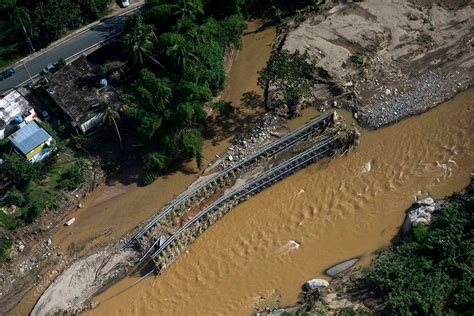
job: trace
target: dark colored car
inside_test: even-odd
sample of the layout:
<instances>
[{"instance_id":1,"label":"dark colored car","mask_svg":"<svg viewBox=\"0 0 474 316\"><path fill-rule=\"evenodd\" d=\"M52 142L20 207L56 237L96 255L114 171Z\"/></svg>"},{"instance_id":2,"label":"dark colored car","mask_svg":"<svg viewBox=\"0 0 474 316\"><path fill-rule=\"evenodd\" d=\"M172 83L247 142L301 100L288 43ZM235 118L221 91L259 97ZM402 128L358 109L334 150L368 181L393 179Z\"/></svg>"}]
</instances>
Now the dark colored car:
<instances>
[{"instance_id":1,"label":"dark colored car","mask_svg":"<svg viewBox=\"0 0 474 316\"><path fill-rule=\"evenodd\" d=\"M11 76L15 73L15 69L14 68L10 68L6 70L1 73L0 74L0 80L1 80L5 79Z\"/></svg>"}]
</instances>

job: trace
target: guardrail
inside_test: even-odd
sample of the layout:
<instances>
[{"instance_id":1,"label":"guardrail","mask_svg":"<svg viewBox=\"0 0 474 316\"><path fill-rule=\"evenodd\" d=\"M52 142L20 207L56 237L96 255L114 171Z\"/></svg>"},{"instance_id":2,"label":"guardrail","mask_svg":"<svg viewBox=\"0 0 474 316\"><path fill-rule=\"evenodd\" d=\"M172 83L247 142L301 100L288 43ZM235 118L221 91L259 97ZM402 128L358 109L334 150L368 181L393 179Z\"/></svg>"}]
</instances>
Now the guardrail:
<instances>
[{"instance_id":1,"label":"guardrail","mask_svg":"<svg viewBox=\"0 0 474 316\"><path fill-rule=\"evenodd\" d=\"M333 116L334 112L330 112L317 117L294 131L282 137L276 141L263 147L257 151L251 156L233 166L231 166L199 184L195 188L186 191L180 195L163 208L162 211L153 216L146 225L131 238L131 241L138 241L163 218L184 202L190 197L204 188L212 182L228 174L232 171L255 162L255 160L264 155L268 157L272 156L284 150L289 148L309 135L318 127L328 119Z\"/></svg>"},{"instance_id":2,"label":"guardrail","mask_svg":"<svg viewBox=\"0 0 474 316\"><path fill-rule=\"evenodd\" d=\"M151 256L152 260L158 256L185 231L205 217L220 209L223 204L232 200L238 203L263 190L273 184L281 180L324 155L332 152L332 146L338 137L331 136L282 164L265 172L257 178L249 182L236 190L226 194L214 202L203 211L195 216L178 230L159 247ZM141 261L147 257L143 256L140 260Z\"/></svg>"}]
</instances>

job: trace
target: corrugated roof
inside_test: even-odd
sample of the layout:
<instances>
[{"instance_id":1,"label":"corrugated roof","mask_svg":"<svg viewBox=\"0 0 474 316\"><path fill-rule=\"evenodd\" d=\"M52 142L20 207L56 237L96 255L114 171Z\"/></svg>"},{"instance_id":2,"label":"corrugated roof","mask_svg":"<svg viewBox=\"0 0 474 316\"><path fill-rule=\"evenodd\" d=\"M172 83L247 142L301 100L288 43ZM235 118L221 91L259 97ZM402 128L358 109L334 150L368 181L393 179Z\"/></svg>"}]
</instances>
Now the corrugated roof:
<instances>
[{"instance_id":1,"label":"corrugated roof","mask_svg":"<svg viewBox=\"0 0 474 316\"><path fill-rule=\"evenodd\" d=\"M46 141L51 137L45 130L34 121L29 123L13 134L9 138L13 145L21 151L25 155Z\"/></svg>"}]
</instances>

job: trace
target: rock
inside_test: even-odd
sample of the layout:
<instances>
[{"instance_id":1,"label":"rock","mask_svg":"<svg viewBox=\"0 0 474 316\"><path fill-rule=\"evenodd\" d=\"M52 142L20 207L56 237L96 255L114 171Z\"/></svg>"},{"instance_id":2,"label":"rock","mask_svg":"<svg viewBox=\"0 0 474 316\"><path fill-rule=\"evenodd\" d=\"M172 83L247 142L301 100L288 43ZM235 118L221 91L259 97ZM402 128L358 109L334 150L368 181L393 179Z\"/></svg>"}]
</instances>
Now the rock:
<instances>
[{"instance_id":1,"label":"rock","mask_svg":"<svg viewBox=\"0 0 474 316\"><path fill-rule=\"evenodd\" d=\"M20 244L18 247L18 251L21 252L23 252L25 247L23 244Z\"/></svg>"},{"instance_id":2,"label":"rock","mask_svg":"<svg viewBox=\"0 0 474 316\"><path fill-rule=\"evenodd\" d=\"M403 224L402 223L401 232L406 235L410 230L413 224L422 224L426 225L430 224L432 215L436 209L435 201L430 197L425 198L425 199L418 201L410 208Z\"/></svg>"},{"instance_id":3,"label":"rock","mask_svg":"<svg viewBox=\"0 0 474 316\"><path fill-rule=\"evenodd\" d=\"M323 279L311 279L313 280L306 281L303 286L304 290L306 291L310 291L315 289L319 287L325 287L329 286L329 282Z\"/></svg>"},{"instance_id":4,"label":"rock","mask_svg":"<svg viewBox=\"0 0 474 316\"><path fill-rule=\"evenodd\" d=\"M78 208L83 208L84 206L82 202L78 204Z\"/></svg>"},{"instance_id":5,"label":"rock","mask_svg":"<svg viewBox=\"0 0 474 316\"><path fill-rule=\"evenodd\" d=\"M229 156L228 159L229 161L233 161L233 156Z\"/></svg>"},{"instance_id":6,"label":"rock","mask_svg":"<svg viewBox=\"0 0 474 316\"><path fill-rule=\"evenodd\" d=\"M433 198L429 196L417 202L420 205L428 205L430 206L435 204L435 202Z\"/></svg>"},{"instance_id":7,"label":"rock","mask_svg":"<svg viewBox=\"0 0 474 316\"><path fill-rule=\"evenodd\" d=\"M66 226L70 226L74 223L76 219L74 217L72 218L65 223Z\"/></svg>"},{"instance_id":8,"label":"rock","mask_svg":"<svg viewBox=\"0 0 474 316\"><path fill-rule=\"evenodd\" d=\"M369 162L365 163L361 169L361 173L365 173L370 172L372 168L371 161L367 161Z\"/></svg>"},{"instance_id":9,"label":"rock","mask_svg":"<svg viewBox=\"0 0 474 316\"><path fill-rule=\"evenodd\" d=\"M47 246L51 246L52 242L51 239L48 239L47 242Z\"/></svg>"},{"instance_id":10,"label":"rock","mask_svg":"<svg viewBox=\"0 0 474 316\"><path fill-rule=\"evenodd\" d=\"M358 113L356 112L355 111L353 115L354 119L358 119Z\"/></svg>"}]
</instances>

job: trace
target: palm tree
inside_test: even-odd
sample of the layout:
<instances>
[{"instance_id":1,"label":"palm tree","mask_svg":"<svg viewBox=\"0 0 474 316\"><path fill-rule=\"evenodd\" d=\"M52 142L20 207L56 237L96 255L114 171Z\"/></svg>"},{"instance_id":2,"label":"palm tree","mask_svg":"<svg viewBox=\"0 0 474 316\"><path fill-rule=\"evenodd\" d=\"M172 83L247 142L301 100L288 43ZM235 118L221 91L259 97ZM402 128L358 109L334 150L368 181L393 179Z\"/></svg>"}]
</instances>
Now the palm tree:
<instances>
[{"instance_id":1,"label":"palm tree","mask_svg":"<svg viewBox=\"0 0 474 316\"><path fill-rule=\"evenodd\" d=\"M197 16L204 13L202 3L201 1L191 0L178 0L176 6L177 6L177 10L175 11L175 15L182 19L185 18L191 18L189 19L195 20Z\"/></svg>"},{"instance_id":2,"label":"palm tree","mask_svg":"<svg viewBox=\"0 0 474 316\"><path fill-rule=\"evenodd\" d=\"M123 38L123 43L125 52L130 56L130 60L135 64L143 65L146 59L148 58L150 59L167 72L168 71L162 64L152 57L152 52L154 44L156 40L156 36L151 25L144 24L141 16L137 15L137 16L132 17L129 23L130 25Z\"/></svg>"},{"instance_id":3,"label":"palm tree","mask_svg":"<svg viewBox=\"0 0 474 316\"><path fill-rule=\"evenodd\" d=\"M123 150L123 147L121 135L118 126L116 122L116 120L120 118L120 116L116 109L116 107L112 104L108 102L102 102L100 106L102 117L103 122L109 125L113 123L115 127L119 141L121 150Z\"/></svg>"},{"instance_id":4,"label":"palm tree","mask_svg":"<svg viewBox=\"0 0 474 316\"><path fill-rule=\"evenodd\" d=\"M35 52L35 49L30 38L28 34L27 29L29 30L30 34L33 34L33 26L30 15L26 7L18 6L15 0L12 7L8 11L9 22L16 28L21 28L30 52Z\"/></svg>"},{"instance_id":5,"label":"palm tree","mask_svg":"<svg viewBox=\"0 0 474 316\"><path fill-rule=\"evenodd\" d=\"M166 50L166 55L170 56L174 61L175 66L182 71L188 70L198 59L191 51L191 50L186 47L184 43L177 43L172 46Z\"/></svg>"}]
</instances>

